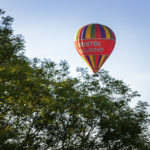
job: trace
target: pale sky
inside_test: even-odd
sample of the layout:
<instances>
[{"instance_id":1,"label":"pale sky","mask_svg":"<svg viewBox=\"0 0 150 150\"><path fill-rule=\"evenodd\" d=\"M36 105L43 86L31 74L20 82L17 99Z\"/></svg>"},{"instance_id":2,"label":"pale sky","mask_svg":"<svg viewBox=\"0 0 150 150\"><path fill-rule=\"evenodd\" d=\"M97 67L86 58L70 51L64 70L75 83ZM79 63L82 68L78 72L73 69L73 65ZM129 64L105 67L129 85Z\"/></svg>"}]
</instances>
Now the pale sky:
<instances>
[{"instance_id":1,"label":"pale sky","mask_svg":"<svg viewBox=\"0 0 150 150\"><path fill-rule=\"evenodd\" d=\"M26 49L26 55L30 58L38 57L42 59L45 58L58 62L61 60L67 60L70 65L70 70L72 75L75 75L76 67L88 67L86 63L81 59L74 46L74 37L77 30L86 24L97 23L105 25L111 28L114 32L116 36L116 45L112 54L103 66L103 68L109 71L111 76L122 80L134 90L138 90L142 97L138 99L150 102L150 54L150 47L149 49L150 41L150 0L0 0L0 7L6 11L6 14L15 18L13 28L16 34L21 34L24 36ZM92 72L89 67L89 72L92 73ZM136 100L131 103L135 104Z\"/></svg>"}]
</instances>

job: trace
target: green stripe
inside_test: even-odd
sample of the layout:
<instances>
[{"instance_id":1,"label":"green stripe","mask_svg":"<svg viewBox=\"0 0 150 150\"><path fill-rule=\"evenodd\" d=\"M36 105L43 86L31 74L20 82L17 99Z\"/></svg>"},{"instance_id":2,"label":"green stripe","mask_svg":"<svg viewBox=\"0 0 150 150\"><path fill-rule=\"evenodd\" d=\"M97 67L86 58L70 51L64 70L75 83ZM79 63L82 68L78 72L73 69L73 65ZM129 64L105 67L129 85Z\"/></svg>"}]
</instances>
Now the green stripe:
<instances>
[{"instance_id":1,"label":"green stripe","mask_svg":"<svg viewBox=\"0 0 150 150\"><path fill-rule=\"evenodd\" d=\"M107 57L105 54L105 57L101 65L102 66Z\"/></svg>"},{"instance_id":2,"label":"green stripe","mask_svg":"<svg viewBox=\"0 0 150 150\"><path fill-rule=\"evenodd\" d=\"M81 28L77 31L75 39L76 39L76 41L80 40L78 38L79 33L80 33L82 28Z\"/></svg>"},{"instance_id":3,"label":"green stripe","mask_svg":"<svg viewBox=\"0 0 150 150\"><path fill-rule=\"evenodd\" d=\"M95 24L92 24L91 31L91 38L96 38L96 29L94 28L96 28Z\"/></svg>"},{"instance_id":4,"label":"green stripe","mask_svg":"<svg viewBox=\"0 0 150 150\"><path fill-rule=\"evenodd\" d=\"M96 66L96 57L97 56L93 55L93 60L95 68Z\"/></svg>"},{"instance_id":5,"label":"green stripe","mask_svg":"<svg viewBox=\"0 0 150 150\"><path fill-rule=\"evenodd\" d=\"M80 31L81 33L81 30L79 30L76 36L76 41L78 41L78 37Z\"/></svg>"},{"instance_id":6,"label":"green stripe","mask_svg":"<svg viewBox=\"0 0 150 150\"><path fill-rule=\"evenodd\" d=\"M113 35L111 30L107 27L106 27L108 30L110 35L110 39L113 39Z\"/></svg>"}]
</instances>

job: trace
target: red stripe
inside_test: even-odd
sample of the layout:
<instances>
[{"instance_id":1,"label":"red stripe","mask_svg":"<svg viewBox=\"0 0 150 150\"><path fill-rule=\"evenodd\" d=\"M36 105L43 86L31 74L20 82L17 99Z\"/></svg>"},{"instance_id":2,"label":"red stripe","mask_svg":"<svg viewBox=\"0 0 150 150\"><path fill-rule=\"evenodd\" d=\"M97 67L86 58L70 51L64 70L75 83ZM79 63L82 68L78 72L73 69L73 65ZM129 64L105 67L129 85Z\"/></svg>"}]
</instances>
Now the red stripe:
<instances>
[{"instance_id":1,"label":"red stripe","mask_svg":"<svg viewBox=\"0 0 150 150\"><path fill-rule=\"evenodd\" d=\"M91 58L87 59L89 58L86 58L90 56L85 57L87 56L84 56L87 61L87 62L90 66L93 72L93 68L92 63L90 63L89 59Z\"/></svg>"},{"instance_id":2,"label":"red stripe","mask_svg":"<svg viewBox=\"0 0 150 150\"><path fill-rule=\"evenodd\" d=\"M84 27L82 27L79 32L78 35L78 42L77 40L78 44L78 48L81 47L81 34L83 30Z\"/></svg>"},{"instance_id":3,"label":"red stripe","mask_svg":"<svg viewBox=\"0 0 150 150\"><path fill-rule=\"evenodd\" d=\"M82 27L79 32L78 36L78 40L81 40L81 34L84 27Z\"/></svg>"},{"instance_id":4,"label":"red stripe","mask_svg":"<svg viewBox=\"0 0 150 150\"><path fill-rule=\"evenodd\" d=\"M95 27L96 25L96 38L101 38L101 32L99 27L96 23Z\"/></svg>"},{"instance_id":5,"label":"red stripe","mask_svg":"<svg viewBox=\"0 0 150 150\"><path fill-rule=\"evenodd\" d=\"M96 69L98 65L98 63L99 55L95 55L96 57Z\"/></svg>"}]
</instances>

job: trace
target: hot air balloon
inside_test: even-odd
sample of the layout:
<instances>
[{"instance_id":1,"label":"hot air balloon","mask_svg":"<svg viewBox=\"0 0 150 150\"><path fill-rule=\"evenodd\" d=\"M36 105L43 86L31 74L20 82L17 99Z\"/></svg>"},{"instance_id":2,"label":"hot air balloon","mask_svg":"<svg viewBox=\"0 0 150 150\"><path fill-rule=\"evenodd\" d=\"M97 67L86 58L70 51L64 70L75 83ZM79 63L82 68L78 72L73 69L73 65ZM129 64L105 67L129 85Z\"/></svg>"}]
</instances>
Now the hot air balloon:
<instances>
[{"instance_id":1,"label":"hot air balloon","mask_svg":"<svg viewBox=\"0 0 150 150\"><path fill-rule=\"evenodd\" d=\"M114 48L116 40L114 32L108 27L104 25L98 24L89 24L84 26L78 30L75 37L75 41L74 41L76 49L85 62L87 63L94 73L98 72L104 63L108 58L112 52Z\"/></svg>"}]
</instances>

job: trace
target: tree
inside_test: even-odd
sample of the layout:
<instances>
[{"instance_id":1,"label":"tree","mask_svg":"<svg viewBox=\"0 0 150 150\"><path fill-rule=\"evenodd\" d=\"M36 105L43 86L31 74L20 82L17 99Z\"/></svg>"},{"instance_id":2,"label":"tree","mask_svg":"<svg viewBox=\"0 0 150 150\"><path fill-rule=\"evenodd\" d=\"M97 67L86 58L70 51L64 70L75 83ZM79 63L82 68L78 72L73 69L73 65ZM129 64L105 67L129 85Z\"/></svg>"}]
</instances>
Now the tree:
<instances>
[{"instance_id":1,"label":"tree","mask_svg":"<svg viewBox=\"0 0 150 150\"><path fill-rule=\"evenodd\" d=\"M40 60L36 58L30 61L24 54L24 41L21 35L14 35L11 25L13 21L13 18L6 16L4 11L0 10L1 19L0 30L0 149L13 150L15 149L19 150L43 150L47 149L64 150L74 149L75 150L98 150L102 149L115 150L128 150L133 149L142 150L146 150L150 149L150 141L148 132L149 116L147 110L148 103L139 101L135 108L130 107L129 102L135 97L141 96L136 91L132 91L123 81L111 77L107 71L102 70L98 73L99 77L94 77L88 73L87 69L81 68L77 68L78 76L72 78L69 74L69 66L66 61L62 61L58 64L57 64L50 60Z\"/></svg>"}]
</instances>

